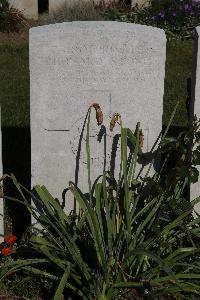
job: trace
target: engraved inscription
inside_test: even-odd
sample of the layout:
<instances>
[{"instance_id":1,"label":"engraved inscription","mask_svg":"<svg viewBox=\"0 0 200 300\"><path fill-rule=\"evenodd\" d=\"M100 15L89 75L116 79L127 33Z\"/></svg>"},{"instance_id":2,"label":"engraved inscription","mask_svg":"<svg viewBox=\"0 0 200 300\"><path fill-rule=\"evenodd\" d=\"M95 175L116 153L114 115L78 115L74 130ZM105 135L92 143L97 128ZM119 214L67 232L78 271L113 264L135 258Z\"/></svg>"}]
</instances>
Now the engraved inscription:
<instances>
[{"instance_id":1,"label":"engraved inscription","mask_svg":"<svg viewBox=\"0 0 200 300\"><path fill-rule=\"evenodd\" d=\"M147 49L140 44L137 40L133 40L131 36L128 35L123 37L122 41L114 46L112 42L106 37L99 38L99 36L94 34L94 41L88 40L83 41L75 40L65 49L59 54L59 48L54 50L51 54L45 57L41 57L41 60L45 66L49 67L49 71L54 71L48 73L52 80L57 80L61 69L65 67L65 72L62 72L62 76L61 80L72 85L72 83L76 83L76 85L91 85L98 83L105 85L110 82L109 78L112 78L112 82L116 84L132 84L133 80L141 81L150 73L149 64L149 55L147 55ZM141 65L146 68L145 72L141 72ZM53 54L55 50L56 55Z\"/></svg>"}]
</instances>

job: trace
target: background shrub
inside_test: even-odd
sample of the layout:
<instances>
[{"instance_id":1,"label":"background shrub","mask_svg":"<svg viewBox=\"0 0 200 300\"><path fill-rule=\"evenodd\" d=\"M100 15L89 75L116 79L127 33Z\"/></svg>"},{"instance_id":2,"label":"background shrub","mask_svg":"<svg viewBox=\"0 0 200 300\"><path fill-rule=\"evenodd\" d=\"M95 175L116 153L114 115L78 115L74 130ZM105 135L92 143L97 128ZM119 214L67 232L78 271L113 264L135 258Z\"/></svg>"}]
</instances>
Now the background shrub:
<instances>
[{"instance_id":1,"label":"background shrub","mask_svg":"<svg viewBox=\"0 0 200 300\"><path fill-rule=\"evenodd\" d=\"M104 20L104 18L97 7L92 0L87 0L81 1L76 0L69 2L67 1L65 4L60 7L60 9L50 15L48 14L44 14L40 16L40 18L42 22L47 24L52 23L56 23L70 21L74 21L78 20L82 21L93 20L93 21L97 20Z\"/></svg>"},{"instance_id":2,"label":"background shrub","mask_svg":"<svg viewBox=\"0 0 200 300\"><path fill-rule=\"evenodd\" d=\"M133 10L107 10L105 14L107 17L113 20L117 20L127 22L139 23L158 27L164 29L169 39L172 38L192 38L194 34L194 28L200 24L200 1L182 0L173 0L175 1L167 0L152 0L151 5L147 7L140 9L136 6Z\"/></svg>"},{"instance_id":3,"label":"background shrub","mask_svg":"<svg viewBox=\"0 0 200 300\"><path fill-rule=\"evenodd\" d=\"M28 25L28 23L27 23L25 18L21 12L14 8L10 7L9 8L9 4L7 0L0 0L0 31L5 32L18 32L21 28L29 26Z\"/></svg>"}]
</instances>

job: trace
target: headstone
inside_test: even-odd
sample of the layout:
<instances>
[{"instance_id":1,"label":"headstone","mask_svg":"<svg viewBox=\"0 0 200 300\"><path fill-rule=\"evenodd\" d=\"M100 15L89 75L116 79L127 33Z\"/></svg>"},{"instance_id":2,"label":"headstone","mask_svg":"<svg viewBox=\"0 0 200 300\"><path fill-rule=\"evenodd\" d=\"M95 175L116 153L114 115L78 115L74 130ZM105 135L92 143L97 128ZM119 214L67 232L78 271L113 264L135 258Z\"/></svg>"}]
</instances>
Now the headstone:
<instances>
[{"instance_id":1,"label":"headstone","mask_svg":"<svg viewBox=\"0 0 200 300\"><path fill-rule=\"evenodd\" d=\"M194 60L194 64L195 64L193 68L194 70L193 82L192 86L194 86L194 115L196 115L198 119L199 117L200 119L200 26L196 28L196 32L197 34L195 42L197 47L195 47L195 51L194 56L195 56ZM199 182L195 183L196 184L191 184L190 191L190 199L192 200L200 196L200 179ZM200 202L195 208L198 212L199 214L200 212ZM199 169L199 174L200 172L200 166Z\"/></svg>"},{"instance_id":2,"label":"headstone","mask_svg":"<svg viewBox=\"0 0 200 300\"><path fill-rule=\"evenodd\" d=\"M4 241L3 240L4 234L4 209L3 200L4 199L0 198L0 242ZM1 106L0 109L0 178L1 178L3 174L3 170L2 153L2 144L1 127ZM0 184L1 186L1 181Z\"/></svg>"},{"instance_id":3,"label":"headstone","mask_svg":"<svg viewBox=\"0 0 200 300\"><path fill-rule=\"evenodd\" d=\"M91 22L70 22L33 28L30 31L30 51L31 143L32 185L39 184L45 184L54 197L61 198L62 191L68 186L69 180L75 181L84 192L88 192L85 141L86 137L84 132L81 147L81 152L79 156L80 137L88 107L95 102L100 104L104 114L104 123L107 129L115 111L121 114L124 125L134 130L138 121L141 125L144 135L144 152L149 152L162 128L163 101L166 51L166 38L163 30L142 25L116 22ZM120 132L119 126L114 129L113 133L106 132L104 127L98 128L95 119L95 112L91 114L91 129L90 133L91 153L92 183L109 165L112 137ZM68 201L65 208L69 210L73 208L73 202ZM109 150L105 155L104 141L105 136Z\"/></svg>"},{"instance_id":4,"label":"headstone","mask_svg":"<svg viewBox=\"0 0 200 300\"><path fill-rule=\"evenodd\" d=\"M15 8L22 12L25 17L29 19L37 20L38 18L38 0L9 0L9 2L10 6Z\"/></svg>"}]
</instances>

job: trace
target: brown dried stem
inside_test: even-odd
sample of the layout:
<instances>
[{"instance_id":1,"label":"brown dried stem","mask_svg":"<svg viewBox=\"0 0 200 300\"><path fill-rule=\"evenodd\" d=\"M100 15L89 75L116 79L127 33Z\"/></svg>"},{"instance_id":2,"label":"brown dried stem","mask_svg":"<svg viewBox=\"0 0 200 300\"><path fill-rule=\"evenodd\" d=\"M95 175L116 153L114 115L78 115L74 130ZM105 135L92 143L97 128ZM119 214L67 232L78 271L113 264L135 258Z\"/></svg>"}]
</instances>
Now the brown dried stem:
<instances>
[{"instance_id":1,"label":"brown dried stem","mask_svg":"<svg viewBox=\"0 0 200 300\"><path fill-rule=\"evenodd\" d=\"M110 124L110 131L113 131L114 128L117 123L120 124L121 120L121 115L119 113L115 113L112 118Z\"/></svg>"},{"instance_id":2,"label":"brown dried stem","mask_svg":"<svg viewBox=\"0 0 200 300\"><path fill-rule=\"evenodd\" d=\"M93 107L95 109L96 113L96 118L98 126L101 125L102 125L103 121L103 113L99 104L98 103L94 103L90 106Z\"/></svg>"}]
</instances>

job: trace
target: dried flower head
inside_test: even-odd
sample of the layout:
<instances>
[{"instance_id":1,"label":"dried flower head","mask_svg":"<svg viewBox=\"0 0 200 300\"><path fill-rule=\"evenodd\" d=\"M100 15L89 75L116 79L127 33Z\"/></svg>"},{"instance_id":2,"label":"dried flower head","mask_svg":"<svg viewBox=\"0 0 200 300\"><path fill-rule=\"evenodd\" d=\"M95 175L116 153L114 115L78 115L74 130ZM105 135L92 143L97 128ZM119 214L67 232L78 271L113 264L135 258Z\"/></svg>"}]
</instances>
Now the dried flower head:
<instances>
[{"instance_id":1,"label":"dried flower head","mask_svg":"<svg viewBox=\"0 0 200 300\"><path fill-rule=\"evenodd\" d=\"M102 124L103 122L103 113L99 104L98 103L94 103L90 106L93 107L95 109L96 113L96 118L98 126Z\"/></svg>"},{"instance_id":2,"label":"dried flower head","mask_svg":"<svg viewBox=\"0 0 200 300\"><path fill-rule=\"evenodd\" d=\"M110 131L113 131L114 128L117 122L118 124L121 120L121 115L119 113L115 113L112 118L110 124Z\"/></svg>"},{"instance_id":3,"label":"dried flower head","mask_svg":"<svg viewBox=\"0 0 200 300\"><path fill-rule=\"evenodd\" d=\"M136 125L136 128L134 134L136 137L139 132L139 145L142 149L144 145L144 135L142 129L140 127L140 123L139 121Z\"/></svg>"},{"instance_id":4,"label":"dried flower head","mask_svg":"<svg viewBox=\"0 0 200 300\"><path fill-rule=\"evenodd\" d=\"M142 149L144 145L144 135L142 129L140 129L139 132L139 144Z\"/></svg>"}]
</instances>

